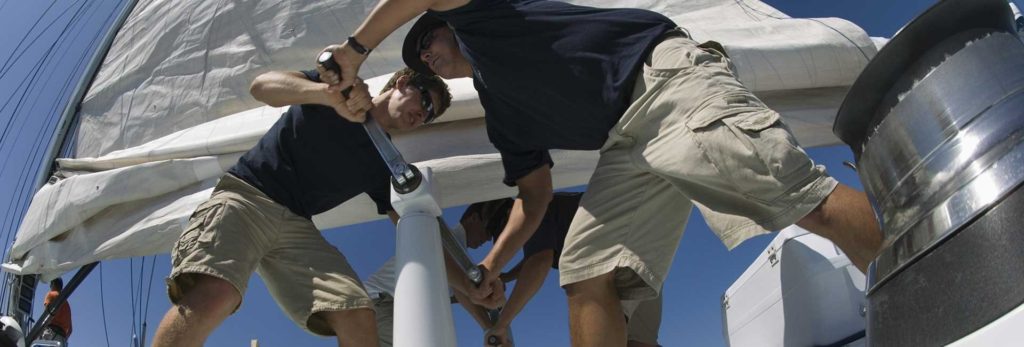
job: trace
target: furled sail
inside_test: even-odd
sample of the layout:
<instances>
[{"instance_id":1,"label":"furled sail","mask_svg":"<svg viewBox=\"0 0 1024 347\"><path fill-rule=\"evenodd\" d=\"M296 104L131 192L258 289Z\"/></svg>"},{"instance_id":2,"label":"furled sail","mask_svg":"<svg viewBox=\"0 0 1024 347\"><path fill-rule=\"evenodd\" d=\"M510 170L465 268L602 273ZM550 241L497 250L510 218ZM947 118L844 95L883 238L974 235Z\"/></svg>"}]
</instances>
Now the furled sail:
<instances>
[{"instance_id":1,"label":"furled sail","mask_svg":"<svg viewBox=\"0 0 1024 347\"><path fill-rule=\"evenodd\" d=\"M79 125L73 135L73 158L59 158L59 172L35 196L3 269L18 273L60 273L93 261L167 252L196 205L208 197L215 180L260 138L283 110L264 106L248 95L248 85L256 75L271 70L311 69L314 55L326 44L338 42L354 30L377 2L371 0L329 1L312 0L194 1L143 0L138 4L114 42L78 113ZM846 90L876 51L875 44L858 26L839 18L793 19L763 3L754 0L648 1L577 0L571 2L600 7L640 7L662 12L689 30L694 39L721 41L736 64L739 77L766 102L782 114L805 147L838 143L831 131L832 120ZM485 134L482 108L470 80L450 81L455 98L452 109L435 124L393 138L407 160L433 169L444 207L515 194L501 183L501 160ZM596 164L597 152L553 151L555 188L585 184ZM387 75L401 67L400 43L408 26L401 28L374 50L362 70L370 79L371 91L379 89ZM361 196L313 219L321 230L379 218L367 196Z\"/></svg>"}]
</instances>

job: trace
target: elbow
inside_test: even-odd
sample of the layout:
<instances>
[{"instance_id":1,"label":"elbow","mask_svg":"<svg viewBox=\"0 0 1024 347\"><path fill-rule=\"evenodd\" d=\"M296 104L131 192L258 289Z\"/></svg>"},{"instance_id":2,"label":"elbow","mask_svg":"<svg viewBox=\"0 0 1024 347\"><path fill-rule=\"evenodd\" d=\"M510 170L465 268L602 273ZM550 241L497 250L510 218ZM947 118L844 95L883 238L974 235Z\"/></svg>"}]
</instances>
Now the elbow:
<instances>
[{"instance_id":1,"label":"elbow","mask_svg":"<svg viewBox=\"0 0 1024 347\"><path fill-rule=\"evenodd\" d=\"M267 81L266 74L261 74L254 79L251 84L249 89L250 95L257 100L261 102L267 103L265 99L266 93L266 89Z\"/></svg>"},{"instance_id":2,"label":"elbow","mask_svg":"<svg viewBox=\"0 0 1024 347\"><path fill-rule=\"evenodd\" d=\"M271 73L265 73L256 77L251 83L249 91L253 98L268 105L275 107L285 106L276 102L271 98L269 90L272 83L272 78Z\"/></svg>"}]
</instances>

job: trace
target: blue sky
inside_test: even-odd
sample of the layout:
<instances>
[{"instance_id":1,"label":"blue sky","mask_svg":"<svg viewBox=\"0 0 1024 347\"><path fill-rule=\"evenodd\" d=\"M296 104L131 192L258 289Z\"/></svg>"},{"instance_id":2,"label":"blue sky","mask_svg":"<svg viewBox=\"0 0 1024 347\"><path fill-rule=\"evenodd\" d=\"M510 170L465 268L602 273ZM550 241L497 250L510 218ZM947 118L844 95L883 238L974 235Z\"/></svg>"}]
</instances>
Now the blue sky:
<instances>
[{"instance_id":1,"label":"blue sky","mask_svg":"<svg viewBox=\"0 0 1024 347\"><path fill-rule=\"evenodd\" d=\"M29 186L38 161L33 156L52 130L52 105L71 91L63 89L69 75L85 57L85 48L119 5L119 1L87 1L79 20L68 26L73 38L60 42L49 52L53 60L43 60L48 49L71 19L82 0L56 0L47 12L50 2L0 0L0 79L0 108L11 98L10 105L0 109L0 129L6 129L0 143L0 159L4 163L0 173L0 210L6 211L0 222L0 237L7 243L15 221L10 216L21 216L19 197L30 194L22 185L27 178ZM699 214L694 213L679 248L666 286L661 341L664 346L723 346L719 297L763 249L772 236L762 236L746 242L729 253L707 228ZM77 346L107 346L130 346L133 331L140 332L145 321L148 341L169 305L162 280L169 272L169 257L162 256L108 261L99 266L71 298L75 328L71 343ZM210 346L247 346L250 339L259 339L262 346L333 346L333 341L308 335L291 323L272 301L265 287L254 275L241 310L225 322L207 341ZM767 0L769 4L794 17L840 17L858 24L872 36L888 37L934 1L920 0ZM542 290L512 325L519 346L568 346L566 301L561 289L557 287L557 274L551 272ZM366 278L393 253L394 231L390 223L381 221L325 231L325 236L344 253L361 277ZM860 184L853 172L840 164L844 160L853 160L846 147L810 148L809 153L818 163L826 165L839 181L859 188ZM458 308L453 308L459 342L463 346L481 345L481 333L472 320ZM42 60L35 84L25 98L22 82ZM445 219L455 222L465 207L445 209ZM469 253L472 258L481 260L489 246ZM37 294L36 315L42 310L41 289Z\"/></svg>"}]
</instances>

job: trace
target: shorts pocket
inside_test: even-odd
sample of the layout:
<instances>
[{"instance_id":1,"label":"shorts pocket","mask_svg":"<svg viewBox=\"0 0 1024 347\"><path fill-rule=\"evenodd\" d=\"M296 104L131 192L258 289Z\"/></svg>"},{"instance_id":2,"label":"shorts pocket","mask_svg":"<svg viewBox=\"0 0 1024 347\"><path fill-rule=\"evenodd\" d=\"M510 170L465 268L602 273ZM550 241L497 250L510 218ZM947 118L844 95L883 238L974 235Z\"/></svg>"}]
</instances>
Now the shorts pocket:
<instances>
[{"instance_id":1,"label":"shorts pocket","mask_svg":"<svg viewBox=\"0 0 1024 347\"><path fill-rule=\"evenodd\" d=\"M778 113L769 109L766 109L762 111L745 113L736 115L728 120L727 123L730 123L736 127L751 133L758 133L775 125L781 119Z\"/></svg>"},{"instance_id":2,"label":"shorts pocket","mask_svg":"<svg viewBox=\"0 0 1024 347\"><path fill-rule=\"evenodd\" d=\"M729 186L725 187L753 201L770 204L782 197L793 187L797 186L811 171L812 163L806 155L796 144L792 136L781 122L778 113L767 109L757 111L735 114L720 119L695 132L703 152Z\"/></svg>"},{"instance_id":3,"label":"shorts pocket","mask_svg":"<svg viewBox=\"0 0 1024 347\"><path fill-rule=\"evenodd\" d=\"M193 249L198 245L215 243L215 232L212 226L221 218L225 203L227 202L210 200L198 206L196 211L192 214L186 227L176 244L175 248L180 252Z\"/></svg>"},{"instance_id":4,"label":"shorts pocket","mask_svg":"<svg viewBox=\"0 0 1024 347\"><path fill-rule=\"evenodd\" d=\"M812 171L813 163L797 143L776 112L767 109L767 111L740 115L722 120L731 127L739 142L745 145L751 156L747 163L754 167L748 172L756 176L743 179L751 184L745 186L744 193L747 197L764 202L772 203L805 180Z\"/></svg>"}]
</instances>

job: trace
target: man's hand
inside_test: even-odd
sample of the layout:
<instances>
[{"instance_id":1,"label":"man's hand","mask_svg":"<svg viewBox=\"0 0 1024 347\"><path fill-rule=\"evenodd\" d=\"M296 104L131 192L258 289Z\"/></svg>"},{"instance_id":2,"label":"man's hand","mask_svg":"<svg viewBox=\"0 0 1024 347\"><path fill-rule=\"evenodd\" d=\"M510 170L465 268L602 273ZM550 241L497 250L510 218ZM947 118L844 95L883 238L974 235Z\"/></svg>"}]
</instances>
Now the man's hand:
<instances>
[{"instance_id":1,"label":"man's hand","mask_svg":"<svg viewBox=\"0 0 1024 347\"><path fill-rule=\"evenodd\" d=\"M484 347L503 346L507 347L512 345L508 339L508 331L507 327L493 327L485 331L484 336ZM498 344L492 344L495 340Z\"/></svg>"},{"instance_id":2,"label":"man's hand","mask_svg":"<svg viewBox=\"0 0 1024 347\"><path fill-rule=\"evenodd\" d=\"M331 79L321 78L324 82L330 84L334 88L339 91L343 90L355 84L358 77L359 69L367 57L358 53L345 42L339 45L331 45L326 47L323 51L332 53L334 61L339 67L341 72L341 76L333 75Z\"/></svg>"},{"instance_id":3,"label":"man's hand","mask_svg":"<svg viewBox=\"0 0 1024 347\"><path fill-rule=\"evenodd\" d=\"M480 268L484 272L483 279L479 286L471 288L469 294L473 302L489 309L496 309L500 307L504 304L506 299L504 293L504 284L500 279L497 272L489 270L485 267Z\"/></svg>"},{"instance_id":4,"label":"man's hand","mask_svg":"<svg viewBox=\"0 0 1024 347\"><path fill-rule=\"evenodd\" d=\"M328 86L325 91L328 95L328 105L335 109L336 112L344 118L350 121L360 123L365 122L365 115L372 107L372 99L369 94L368 87L357 76L353 78L349 87L341 88L339 84L341 78L330 62L326 63L321 62L322 57L318 56L316 68L320 76L320 80ZM332 51L333 47L342 47L335 44L335 46L328 46L321 54L325 52ZM341 51L351 50L342 48ZM331 58L334 59L332 53Z\"/></svg>"}]
</instances>

